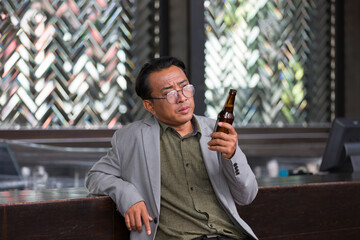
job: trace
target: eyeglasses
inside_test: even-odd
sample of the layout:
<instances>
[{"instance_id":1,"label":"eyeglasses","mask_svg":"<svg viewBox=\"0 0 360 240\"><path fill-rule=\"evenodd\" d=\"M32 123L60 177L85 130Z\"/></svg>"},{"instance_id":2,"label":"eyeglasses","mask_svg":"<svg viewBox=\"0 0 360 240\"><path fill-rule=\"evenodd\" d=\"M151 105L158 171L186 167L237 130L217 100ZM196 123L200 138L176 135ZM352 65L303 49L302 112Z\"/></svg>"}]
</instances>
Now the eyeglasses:
<instances>
[{"instance_id":1,"label":"eyeglasses","mask_svg":"<svg viewBox=\"0 0 360 240\"><path fill-rule=\"evenodd\" d=\"M175 104L178 102L179 98L180 97L178 92L181 91L184 97L185 96L186 98L190 98L194 96L195 90L194 86L191 84L187 84L180 90L171 90L171 91L167 93L166 97L160 98L146 98L149 99L167 99L167 101L171 104Z\"/></svg>"}]
</instances>

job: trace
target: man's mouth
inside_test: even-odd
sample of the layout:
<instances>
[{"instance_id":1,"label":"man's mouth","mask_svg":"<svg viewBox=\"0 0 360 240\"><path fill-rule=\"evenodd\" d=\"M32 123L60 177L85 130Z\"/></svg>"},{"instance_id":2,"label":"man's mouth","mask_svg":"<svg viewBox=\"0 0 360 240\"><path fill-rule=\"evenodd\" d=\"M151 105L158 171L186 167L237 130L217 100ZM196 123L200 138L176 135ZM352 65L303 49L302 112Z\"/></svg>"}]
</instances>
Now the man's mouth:
<instances>
[{"instance_id":1,"label":"man's mouth","mask_svg":"<svg viewBox=\"0 0 360 240\"><path fill-rule=\"evenodd\" d=\"M178 110L179 113L184 114L188 113L190 110L190 106L181 106Z\"/></svg>"}]
</instances>

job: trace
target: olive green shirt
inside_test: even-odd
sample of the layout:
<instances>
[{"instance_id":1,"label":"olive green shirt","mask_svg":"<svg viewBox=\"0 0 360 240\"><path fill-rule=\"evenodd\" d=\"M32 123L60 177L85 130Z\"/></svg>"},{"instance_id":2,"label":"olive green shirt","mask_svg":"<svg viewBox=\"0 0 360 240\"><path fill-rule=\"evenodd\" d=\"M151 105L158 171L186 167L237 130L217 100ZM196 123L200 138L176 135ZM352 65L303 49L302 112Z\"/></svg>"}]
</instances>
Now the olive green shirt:
<instances>
[{"instance_id":1,"label":"olive green shirt","mask_svg":"<svg viewBox=\"0 0 360 240\"><path fill-rule=\"evenodd\" d=\"M192 121L194 128L193 132L183 137L174 129L159 121L160 127L161 180L161 202L159 224L155 240L182 239L192 239L204 235L215 234L224 235L235 238L240 238L244 236L233 224L221 206L216 197L209 179L201 152L199 140L201 137L201 132L195 117L193 117Z\"/></svg>"}]
</instances>

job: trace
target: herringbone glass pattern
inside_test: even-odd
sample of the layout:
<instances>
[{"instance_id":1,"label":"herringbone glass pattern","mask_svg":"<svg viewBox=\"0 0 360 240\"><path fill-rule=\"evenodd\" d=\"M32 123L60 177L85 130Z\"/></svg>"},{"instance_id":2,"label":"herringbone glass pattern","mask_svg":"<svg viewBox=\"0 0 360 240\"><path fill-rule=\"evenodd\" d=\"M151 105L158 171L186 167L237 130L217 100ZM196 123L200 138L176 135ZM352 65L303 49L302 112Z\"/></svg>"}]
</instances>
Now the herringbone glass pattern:
<instances>
[{"instance_id":1,"label":"herringbone glass pattern","mask_svg":"<svg viewBox=\"0 0 360 240\"><path fill-rule=\"evenodd\" d=\"M105 127L112 128L142 118L146 113L134 91L134 80L138 70L144 62L158 54L158 44L155 40L158 33L158 19L157 15L158 1L144 0L71 0L66 1L44 0L29 1L25 0L2 0L0 4L0 73L1 77L0 108L1 128L20 127L44 128L55 127L73 127L90 128Z\"/></svg>"},{"instance_id":2,"label":"herringbone glass pattern","mask_svg":"<svg viewBox=\"0 0 360 240\"><path fill-rule=\"evenodd\" d=\"M334 77L333 57L331 53L334 49L332 27L332 2L325 0L263 0L259 1L249 0L205 1L206 64L206 115L215 118L225 101L229 88L238 89L235 105L235 126L252 125L278 126L299 125L307 126L314 124L331 122L334 111L332 106L334 105L333 90Z\"/></svg>"}]
</instances>

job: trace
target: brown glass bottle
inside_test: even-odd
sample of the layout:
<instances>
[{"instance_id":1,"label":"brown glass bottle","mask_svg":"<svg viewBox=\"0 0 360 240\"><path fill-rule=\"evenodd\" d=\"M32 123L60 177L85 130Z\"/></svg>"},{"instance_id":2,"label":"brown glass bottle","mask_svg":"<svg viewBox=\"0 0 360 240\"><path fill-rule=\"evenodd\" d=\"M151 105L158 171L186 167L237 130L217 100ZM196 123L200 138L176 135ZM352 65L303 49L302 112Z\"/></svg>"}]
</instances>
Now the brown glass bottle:
<instances>
[{"instance_id":1,"label":"brown glass bottle","mask_svg":"<svg viewBox=\"0 0 360 240\"><path fill-rule=\"evenodd\" d=\"M234 120L234 116L233 113L235 98L237 91L233 89L230 89L227 99L223 108L219 113L217 119L217 121L215 127L215 131L218 132L223 132L227 133L228 132L225 128L218 126L218 122L226 122L230 124L232 124Z\"/></svg>"}]
</instances>

